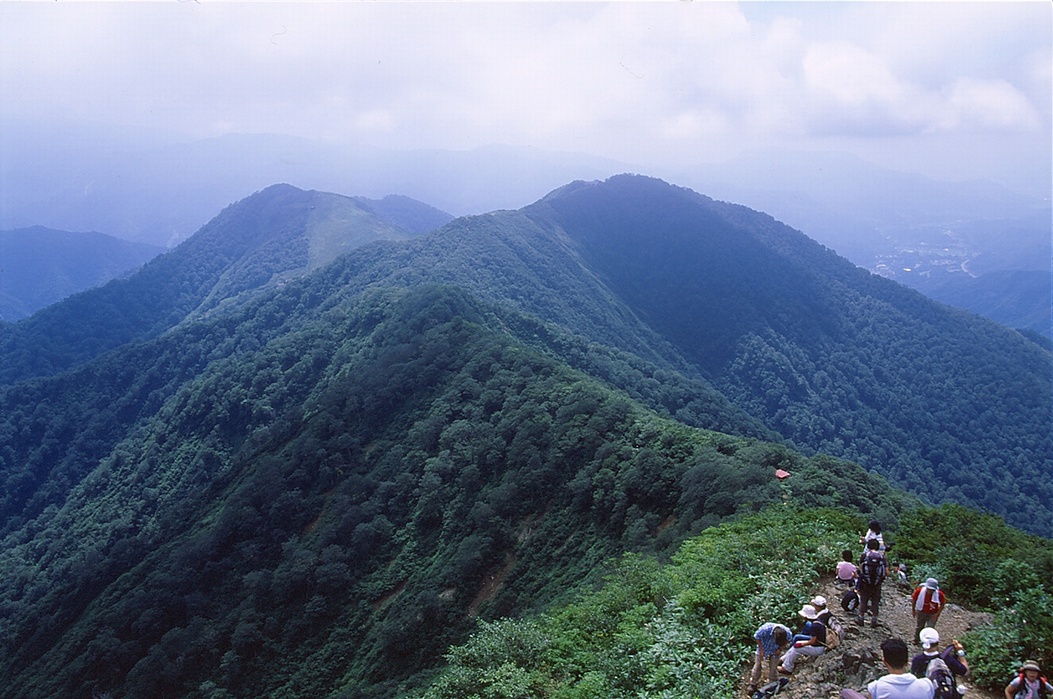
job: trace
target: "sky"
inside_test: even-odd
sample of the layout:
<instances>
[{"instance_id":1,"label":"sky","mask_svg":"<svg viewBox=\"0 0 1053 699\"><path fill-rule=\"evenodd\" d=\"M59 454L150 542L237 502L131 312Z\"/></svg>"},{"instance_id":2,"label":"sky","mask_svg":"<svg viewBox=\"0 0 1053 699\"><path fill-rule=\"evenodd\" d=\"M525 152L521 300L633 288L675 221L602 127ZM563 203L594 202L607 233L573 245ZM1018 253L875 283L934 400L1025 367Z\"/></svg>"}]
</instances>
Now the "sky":
<instances>
[{"instance_id":1,"label":"sky","mask_svg":"<svg viewBox=\"0 0 1053 699\"><path fill-rule=\"evenodd\" d=\"M497 144L593 154L662 170L723 161L766 148L848 152L883 166L942 179L988 179L1038 196L1049 196L1053 124L1053 2L671 2L209 2L16 2L0 0L0 114L10 133L21 123L60 129L72 124L107 128L119 137L205 138L231 133L274 133L403 149L466 149Z\"/></svg>"}]
</instances>

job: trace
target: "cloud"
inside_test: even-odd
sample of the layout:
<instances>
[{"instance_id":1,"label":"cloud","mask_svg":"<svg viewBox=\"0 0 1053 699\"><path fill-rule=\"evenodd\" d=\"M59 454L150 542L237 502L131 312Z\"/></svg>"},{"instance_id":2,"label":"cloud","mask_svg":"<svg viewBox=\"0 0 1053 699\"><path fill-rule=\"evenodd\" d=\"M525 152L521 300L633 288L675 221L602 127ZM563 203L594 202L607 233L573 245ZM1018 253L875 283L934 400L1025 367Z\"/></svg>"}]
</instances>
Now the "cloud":
<instances>
[{"instance_id":1,"label":"cloud","mask_svg":"<svg viewBox=\"0 0 1053 699\"><path fill-rule=\"evenodd\" d=\"M1041 120L1036 109L1019 89L1004 80L982 80L971 78L960 78L947 90L945 118L941 126L950 129L972 124L981 129L1034 131L1041 128Z\"/></svg>"},{"instance_id":2,"label":"cloud","mask_svg":"<svg viewBox=\"0 0 1053 699\"><path fill-rule=\"evenodd\" d=\"M1045 152L1050 128L1050 9L1047 3L822 3L534 3L204 2L200 3L0 3L0 87L4 113L31 119L51 113L135 128L167 129L191 137L266 131L409 148L464 148L493 143L590 152L644 164L720 159L754 146L881 148L890 157L930 149L937 163L941 148L995 134L1020 140L1013 152Z\"/></svg>"}]
</instances>

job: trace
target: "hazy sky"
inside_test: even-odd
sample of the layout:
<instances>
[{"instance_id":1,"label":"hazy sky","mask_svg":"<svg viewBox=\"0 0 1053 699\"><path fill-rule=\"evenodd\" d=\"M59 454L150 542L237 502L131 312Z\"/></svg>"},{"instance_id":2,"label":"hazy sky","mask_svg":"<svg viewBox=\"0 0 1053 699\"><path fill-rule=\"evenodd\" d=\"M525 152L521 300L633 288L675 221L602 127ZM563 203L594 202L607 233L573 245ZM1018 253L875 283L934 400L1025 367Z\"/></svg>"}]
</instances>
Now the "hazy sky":
<instances>
[{"instance_id":1,"label":"hazy sky","mask_svg":"<svg viewBox=\"0 0 1053 699\"><path fill-rule=\"evenodd\" d=\"M59 126L66 120L113 126L123 133L158 132L193 138L236 132L268 132L370 143L386 147L466 149L496 143L597 154L647 166L675 167L724 160L744 150L770 147L848 151L885 166L952 179L984 177L1022 188L1040 178L1048 195L1053 104L1053 4L1046 0L1032 2L728 3L723 2L513 3L439 2L202 2L0 2L0 116Z\"/></svg>"}]
</instances>

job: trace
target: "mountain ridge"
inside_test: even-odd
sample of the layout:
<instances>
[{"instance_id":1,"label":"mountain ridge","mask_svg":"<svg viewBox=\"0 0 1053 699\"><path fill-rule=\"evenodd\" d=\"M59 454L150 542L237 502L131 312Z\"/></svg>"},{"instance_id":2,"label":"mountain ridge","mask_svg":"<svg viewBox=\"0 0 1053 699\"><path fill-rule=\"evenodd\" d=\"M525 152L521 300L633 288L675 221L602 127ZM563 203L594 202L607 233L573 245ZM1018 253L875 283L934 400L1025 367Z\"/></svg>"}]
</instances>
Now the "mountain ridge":
<instances>
[{"instance_id":1,"label":"mountain ridge","mask_svg":"<svg viewBox=\"0 0 1053 699\"><path fill-rule=\"evenodd\" d=\"M1040 425L1050 424L1049 353L1012 331L933 302L922 295L860 269L800 233L764 215L644 176L622 175L600 183L575 182L525 209L461 218L415 240L362 246L332 261L346 294L384 287L451 283L619 351L628 352L689 379L710 383L740 408L808 452L826 451L873 467L918 493L937 482L944 498L986 507L1033 531L1053 531L1053 514L1014 514L1005 507L1024 490L1049 488L1026 474L1049 471L1052 448ZM272 239L304 246L313 194L285 185L268 189L226 209L180 252L194 251L226 270L214 280L204 279L200 298L172 308L169 324L234 303L245 290L262 289L275 281L275 269L306 269L308 256L303 248L290 257L280 244L263 243L263 265L249 257L228 269L219 250L240 238L219 242L225 226L248 230L273 225L285 232ZM60 361L38 349L23 351L23 362ZM1030 418L1005 422L1004 406L1019 405ZM959 398L949 403L942 398L941 385L955 385ZM4 374L12 376L22 362L7 360ZM157 310L144 316L158 333ZM65 343L79 325L55 335ZM7 346L28 346L8 333ZM976 454L985 468L970 471ZM971 479L953 478L955 473L971 472ZM988 425L981 435L968 425ZM152 271L149 264L130 283ZM34 328L36 318L15 328Z\"/></svg>"},{"instance_id":2,"label":"mountain ridge","mask_svg":"<svg viewBox=\"0 0 1053 699\"><path fill-rule=\"evenodd\" d=\"M284 184L273 185L223 209L193 239L150 261L138 273L44 309L16 324L0 327L0 343L8 360L0 371L0 383L61 371L126 342L152 337L195 315L209 313L246 295L273 286L323 266L352 248L378 240L411 238L420 233L399 227L399 220L418 230L428 221L449 216L422 204L396 200L378 215L373 201L307 191Z\"/></svg>"},{"instance_id":3,"label":"mountain ridge","mask_svg":"<svg viewBox=\"0 0 1053 699\"><path fill-rule=\"evenodd\" d=\"M84 690L130 696L400 696L421 683L449 645L463 641L477 618L490 619L544 609L596 580L603 562L627 550L669 555L681 541L730 519L785 504L842 508L836 520L879 518L891 529L939 484L944 498L994 509L1033 531L1046 532L1048 473L1050 354L1011 330L943 306L858 268L773 218L643 176L624 176L601 182L575 182L524 209L459 218L425 234L385 240L390 227L346 198L277 185L229 206L183 246L128 279L71 299L5 330L0 348L6 381L0 388L0 572L0 681L25 697L61 696ZM50 323L62 321L75 347L37 345ZM20 365L43 348L55 353L37 364ZM825 452L861 455L856 464Z\"/></svg>"}]
</instances>

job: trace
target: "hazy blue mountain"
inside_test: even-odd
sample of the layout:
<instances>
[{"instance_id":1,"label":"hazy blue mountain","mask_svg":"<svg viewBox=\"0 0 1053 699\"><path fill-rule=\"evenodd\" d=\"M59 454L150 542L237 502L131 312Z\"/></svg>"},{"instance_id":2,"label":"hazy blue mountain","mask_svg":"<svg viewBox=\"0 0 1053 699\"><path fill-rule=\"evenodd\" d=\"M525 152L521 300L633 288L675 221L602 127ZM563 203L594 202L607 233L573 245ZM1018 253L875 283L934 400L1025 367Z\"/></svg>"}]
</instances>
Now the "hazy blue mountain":
<instances>
[{"instance_id":1,"label":"hazy blue mountain","mask_svg":"<svg viewBox=\"0 0 1053 699\"><path fill-rule=\"evenodd\" d=\"M161 247L131 242L95 232L79 233L37 227L0 232L0 320L14 322L71 295L100 285L137 268L163 251Z\"/></svg>"},{"instance_id":2,"label":"hazy blue mountain","mask_svg":"<svg viewBox=\"0 0 1053 699\"><path fill-rule=\"evenodd\" d=\"M127 342L155 336L193 316L200 317L247 294L284 285L291 279L324 266L340 255L372 241L410 239L430 223L449 218L431 207L404 199L374 201L300 190L287 185L275 185L223 210L193 238L144 266L138 273L49 308L17 324L0 329L0 342L6 357L0 376L3 382L60 371Z\"/></svg>"},{"instance_id":3,"label":"hazy blue mountain","mask_svg":"<svg viewBox=\"0 0 1053 699\"><path fill-rule=\"evenodd\" d=\"M171 143L144 134L130 144L126 134L111 134L99 129L56 133L24 124L10 124L7 130L24 136L9 144L0 165L6 188L0 197L0 227L46 226L71 230L97 230L124 238L170 247L189 236L229 202L279 181L307 189L352 193L378 199L393 193L408 196L459 216L522 207L571 180L601 179L626 171L645 172L766 212L806 233L859 265L874 271L882 256L916 244L919 235L988 222L992 246L998 246L1001 227L1049 204L988 182L945 182L883 168L845 154L774 151L747 154L726 163L701 162L686 171L666 172L586 155L493 145L466 150L392 150L357 144L338 144L271 134L236 134L186 143ZM1030 232L1049 243L1049 216L1043 226ZM1004 240L1003 249L1010 253L1017 244ZM993 249L981 240L983 252Z\"/></svg>"},{"instance_id":4,"label":"hazy blue mountain","mask_svg":"<svg viewBox=\"0 0 1053 699\"><path fill-rule=\"evenodd\" d=\"M381 219L389 222L413 234L422 234L438 228L453 219L452 215L416 200L402 195L389 195L377 200L354 196L353 200L364 208L372 211Z\"/></svg>"},{"instance_id":5,"label":"hazy blue mountain","mask_svg":"<svg viewBox=\"0 0 1053 699\"><path fill-rule=\"evenodd\" d=\"M1048 273L1040 271L997 271L974 277L966 274L942 275L917 278L908 277L904 282L941 302L979 314L1012 328L1030 330L1050 340L1051 334L1053 299L1051 295L1051 279Z\"/></svg>"}]
</instances>

